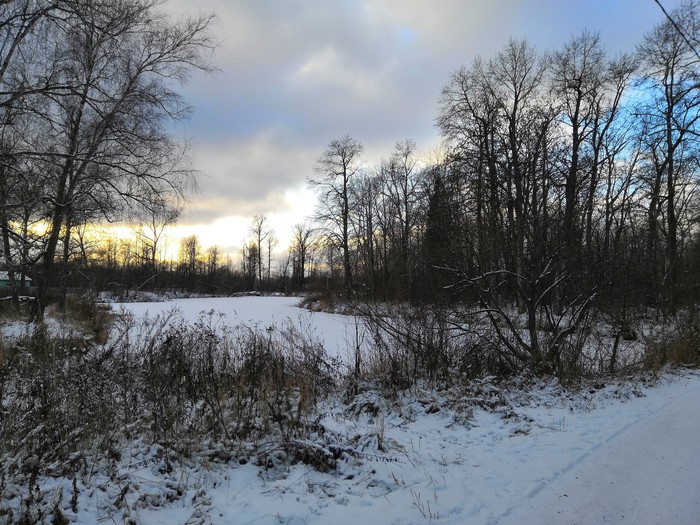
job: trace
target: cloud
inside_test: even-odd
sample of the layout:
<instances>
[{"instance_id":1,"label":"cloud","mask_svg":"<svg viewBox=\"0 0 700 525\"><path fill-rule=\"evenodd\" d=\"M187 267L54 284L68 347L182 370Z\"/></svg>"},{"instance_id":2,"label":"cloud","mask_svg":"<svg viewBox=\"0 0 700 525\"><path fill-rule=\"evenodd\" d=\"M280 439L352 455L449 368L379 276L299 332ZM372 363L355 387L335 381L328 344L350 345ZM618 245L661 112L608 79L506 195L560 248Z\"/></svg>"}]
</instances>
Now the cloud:
<instances>
[{"instance_id":1,"label":"cloud","mask_svg":"<svg viewBox=\"0 0 700 525\"><path fill-rule=\"evenodd\" d=\"M286 79L286 83L291 90L302 92L306 91L312 96L323 92L327 95L336 93L345 97L351 96L365 99L378 97L382 95L381 91L383 72L364 68L354 67L336 48L328 47L314 54Z\"/></svg>"},{"instance_id":2,"label":"cloud","mask_svg":"<svg viewBox=\"0 0 700 525\"><path fill-rule=\"evenodd\" d=\"M183 220L187 223L205 223L220 217L237 215L251 217L255 214L287 210L295 204L287 201L285 195L291 189L306 186L306 177L313 174L312 168L318 153L303 148L283 131L268 128L244 140L224 137L220 141L198 144L193 162L202 173L199 182L200 192L192 197L189 212Z\"/></svg>"},{"instance_id":3,"label":"cloud","mask_svg":"<svg viewBox=\"0 0 700 525\"><path fill-rule=\"evenodd\" d=\"M302 0L198 0L197 7L217 13L216 36L222 43L213 60L222 71L213 75L196 75L182 93L196 108L189 128L197 143L195 166L203 172L200 194L194 195L186 224L214 224L218 218L291 213L296 205L285 196L302 189L318 158L330 141L348 133L365 144L365 157L369 165L390 154L397 139L412 138L424 152L439 141L433 125L439 93L451 73L462 65L469 65L478 54L489 59L512 37L528 37L541 51L559 46L570 36L585 28L598 29L612 51L629 50L661 16L653 2L637 0L496 0L478 2L459 0L350 0L328 1ZM171 0L163 7L179 15L194 11L190 0ZM666 0L671 9L681 0Z\"/></svg>"}]
</instances>

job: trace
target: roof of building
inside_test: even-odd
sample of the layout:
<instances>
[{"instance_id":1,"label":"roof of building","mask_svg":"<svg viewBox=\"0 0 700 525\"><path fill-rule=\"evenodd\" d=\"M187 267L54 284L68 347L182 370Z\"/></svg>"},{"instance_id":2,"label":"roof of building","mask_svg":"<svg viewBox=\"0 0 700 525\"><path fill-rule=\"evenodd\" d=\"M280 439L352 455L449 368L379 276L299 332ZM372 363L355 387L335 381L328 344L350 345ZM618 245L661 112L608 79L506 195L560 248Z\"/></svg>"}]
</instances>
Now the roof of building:
<instances>
[{"instance_id":1,"label":"roof of building","mask_svg":"<svg viewBox=\"0 0 700 525\"><path fill-rule=\"evenodd\" d=\"M7 281L9 280L9 276L7 271L0 271L0 281ZM21 279L21 275L17 273L15 273L15 277L16 281ZM31 282L33 280L29 277L25 275L25 281L27 281Z\"/></svg>"}]
</instances>

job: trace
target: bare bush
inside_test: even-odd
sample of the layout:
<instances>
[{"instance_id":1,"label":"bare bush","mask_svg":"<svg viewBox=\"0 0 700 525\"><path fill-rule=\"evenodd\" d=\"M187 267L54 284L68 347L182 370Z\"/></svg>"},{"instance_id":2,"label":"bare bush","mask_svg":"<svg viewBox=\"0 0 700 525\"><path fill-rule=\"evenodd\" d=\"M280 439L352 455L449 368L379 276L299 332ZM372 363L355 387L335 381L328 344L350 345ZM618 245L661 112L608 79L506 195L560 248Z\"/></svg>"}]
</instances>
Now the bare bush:
<instances>
[{"instance_id":1,"label":"bare bush","mask_svg":"<svg viewBox=\"0 0 700 525\"><path fill-rule=\"evenodd\" d=\"M455 311L435 306L398 304L378 306L365 304L359 307L372 341L372 346L364 357L361 368L365 378L395 391L412 387L418 380L446 386L460 378L474 378L488 372L501 369L504 365L495 351L495 347L486 340L470 314L459 314Z\"/></svg>"},{"instance_id":2,"label":"bare bush","mask_svg":"<svg viewBox=\"0 0 700 525\"><path fill-rule=\"evenodd\" d=\"M644 367L648 369L656 370L667 364L677 365L696 366L700 364L700 318L695 310L691 310L680 313L676 316L675 322L662 331L649 337L646 346L643 363Z\"/></svg>"},{"instance_id":3,"label":"bare bush","mask_svg":"<svg viewBox=\"0 0 700 525\"><path fill-rule=\"evenodd\" d=\"M57 467L67 472L80 468L89 454L118 455L121 445L135 439L162 446L176 457L185 457L205 445L226 449L272 437L284 442L308 435L308 421L320 399L335 387L338 375L319 343L310 340L291 326L266 330L248 327L229 328L210 312L191 326L173 314L137 322L129 316L121 317L109 342L102 345L77 333L51 334L42 325L13 344L6 344L0 366L0 451L4 476L48 474Z\"/></svg>"}]
</instances>

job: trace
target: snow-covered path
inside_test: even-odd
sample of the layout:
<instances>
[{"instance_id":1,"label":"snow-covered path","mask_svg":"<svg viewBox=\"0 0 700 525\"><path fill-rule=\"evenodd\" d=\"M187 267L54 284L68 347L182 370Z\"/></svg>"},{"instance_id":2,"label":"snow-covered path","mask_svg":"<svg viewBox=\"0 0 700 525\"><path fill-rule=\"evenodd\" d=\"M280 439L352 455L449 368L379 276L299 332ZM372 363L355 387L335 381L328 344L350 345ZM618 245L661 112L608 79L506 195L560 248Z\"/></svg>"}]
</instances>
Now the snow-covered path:
<instances>
[{"instance_id":1,"label":"snow-covered path","mask_svg":"<svg viewBox=\"0 0 700 525\"><path fill-rule=\"evenodd\" d=\"M576 461L550 483L534 491L527 500L502 520L503 524L536 525L554 523L562 525L615 524L654 525L658 524L693 525L700 523L700 386L696 386L639 421L632 423Z\"/></svg>"}]
</instances>

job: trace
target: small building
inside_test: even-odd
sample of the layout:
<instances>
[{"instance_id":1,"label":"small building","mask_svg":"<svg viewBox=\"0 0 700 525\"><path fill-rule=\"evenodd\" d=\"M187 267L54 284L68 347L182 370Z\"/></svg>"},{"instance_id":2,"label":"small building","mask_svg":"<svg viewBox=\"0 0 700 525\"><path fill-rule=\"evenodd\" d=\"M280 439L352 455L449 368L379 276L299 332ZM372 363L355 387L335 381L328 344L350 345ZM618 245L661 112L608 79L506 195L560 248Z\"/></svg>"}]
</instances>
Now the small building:
<instances>
[{"instance_id":1,"label":"small building","mask_svg":"<svg viewBox=\"0 0 700 525\"><path fill-rule=\"evenodd\" d=\"M7 271L0 271L0 289L10 287L9 275ZM27 288L32 286L32 279L26 276L24 278L24 287ZM15 274L15 280L18 287L21 286L21 274Z\"/></svg>"}]
</instances>

